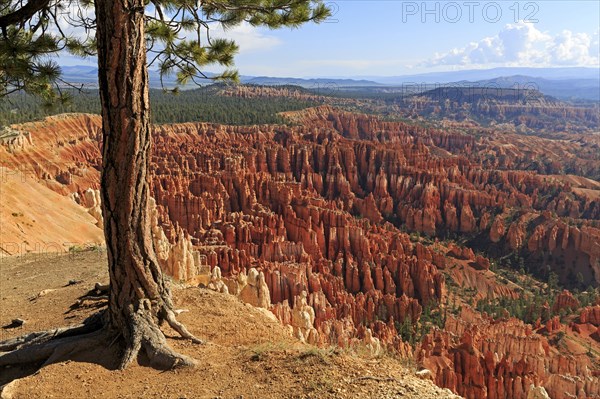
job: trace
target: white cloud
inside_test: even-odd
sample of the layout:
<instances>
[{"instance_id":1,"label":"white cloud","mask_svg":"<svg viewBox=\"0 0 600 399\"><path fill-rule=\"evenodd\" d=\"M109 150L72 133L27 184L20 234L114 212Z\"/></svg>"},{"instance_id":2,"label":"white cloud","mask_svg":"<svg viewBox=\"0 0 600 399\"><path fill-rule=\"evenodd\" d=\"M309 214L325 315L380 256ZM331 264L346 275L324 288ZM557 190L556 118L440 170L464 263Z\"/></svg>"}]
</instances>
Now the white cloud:
<instances>
[{"instance_id":1,"label":"white cloud","mask_svg":"<svg viewBox=\"0 0 600 399\"><path fill-rule=\"evenodd\" d=\"M501 64L507 66L547 66L562 65L595 66L599 64L598 43L598 33L591 35L584 33L574 33L566 29L559 34L554 35L538 30L533 24L520 22L513 24L508 24L497 34L469 44L461 48L456 48L441 54L437 54L432 58L423 64L427 66L449 65L470 66L479 66Z\"/></svg>"},{"instance_id":2,"label":"white cloud","mask_svg":"<svg viewBox=\"0 0 600 399\"><path fill-rule=\"evenodd\" d=\"M590 47L590 56L597 59L600 59L600 30L593 35L592 39L592 43Z\"/></svg>"},{"instance_id":3,"label":"white cloud","mask_svg":"<svg viewBox=\"0 0 600 399\"><path fill-rule=\"evenodd\" d=\"M223 38L233 40L238 44L240 50L240 54L244 53L269 50L282 44L283 43L279 38L265 34L263 30L252 26L245 22L237 26L226 30L224 30L220 27L211 27L211 38Z\"/></svg>"},{"instance_id":4,"label":"white cloud","mask_svg":"<svg viewBox=\"0 0 600 399\"><path fill-rule=\"evenodd\" d=\"M555 62L568 65L574 63L592 63L598 60L597 49L597 43L596 46L596 53L594 58L592 42L593 41L592 37L584 33L573 33L565 29L555 40L555 46L551 49L551 53Z\"/></svg>"}]
</instances>

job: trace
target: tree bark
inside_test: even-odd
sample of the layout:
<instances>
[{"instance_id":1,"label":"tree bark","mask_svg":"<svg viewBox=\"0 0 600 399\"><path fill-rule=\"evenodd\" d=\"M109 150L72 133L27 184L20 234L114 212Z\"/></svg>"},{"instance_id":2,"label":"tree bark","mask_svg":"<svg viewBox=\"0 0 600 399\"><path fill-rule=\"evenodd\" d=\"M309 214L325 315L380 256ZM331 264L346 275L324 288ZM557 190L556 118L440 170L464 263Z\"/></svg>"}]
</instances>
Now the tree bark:
<instances>
[{"instance_id":1,"label":"tree bark","mask_svg":"<svg viewBox=\"0 0 600 399\"><path fill-rule=\"evenodd\" d=\"M109 320L111 325L117 328L126 327L127 308L137 305L140 300L148 299L157 306L165 289L152 244L149 221L146 216L149 191L148 170L150 154L150 111L144 28L143 0L96 0L99 83L102 112L103 146L103 165L101 181L101 195L109 266L110 282Z\"/></svg>"},{"instance_id":2,"label":"tree bark","mask_svg":"<svg viewBox=\"0 0 600 399\"><path fill-rule=\"evenodd\" d=\"M150 223L147 211L149 200L149 166L151 150L149 83L146 59L146 45L144 31L144 0L96 0L99 87L102 110L103 150L103 165L101 181L101 193L105 235L109 267L110 285L106 327L122 337L126 347L121 366L124 367L136 357L139 350L143 348L148 355L160 355L155 352L166 345L166 340L157 325L164 319L183 336L194 339L175 319L169 292L164 280L153 246ZM189 363L189 358L175 356L171 361Z\"/></svg>"},{"instance_id":3,"label":"tree bark","mask_svg":"<svg viewBox=\"0 0 600 399\"><path fill-rule=\"evenodd\" d=\"M120 342L124 349L118 367L123 368L138 358L138 353L143 352L152 366L165 369L196 364L193 359L175 352L169 346L159 325L164 321L180 335L197 343L203 343L176 320L169 290L165 282L154 250L148 213L149 197L149 168L151 146L149 89L144 26L144 0L95 0L97 24L96 34L98 51L99 87L102 110L103 152L103 167L101 179L101 197L109 268L108 309L91 317L79 326L35 333L15 339L0 342L0 367L17 364L44 362L48 364L67 359L76 352Z\"/></svg>"}]
</instances>

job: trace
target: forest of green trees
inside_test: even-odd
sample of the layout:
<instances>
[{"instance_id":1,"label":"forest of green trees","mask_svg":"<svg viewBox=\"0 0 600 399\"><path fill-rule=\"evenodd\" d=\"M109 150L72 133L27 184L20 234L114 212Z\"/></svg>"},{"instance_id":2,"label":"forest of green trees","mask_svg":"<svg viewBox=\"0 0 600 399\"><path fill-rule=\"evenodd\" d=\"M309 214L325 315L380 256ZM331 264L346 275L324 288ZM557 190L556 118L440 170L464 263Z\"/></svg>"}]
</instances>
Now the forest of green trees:
<instances>
[{"instance_id":1,"label":"forest of green trees","mask_svg":"<svg viewBox=\"0 0 600 399\"><path fill-rule=\"evenodd\" d=\"M304 109L318 104L308 100L281 97L276 99L264 97L245 98L220 95L222 84L214 84L196 89L181 91L176 94L157 89L151 90L152 118L154 123L176 123L200 121L235 125L284 123L283 119L276 114L280 112ZM0 126L37 120L52 115L70 112L95 113L99 115L100 109L99 97L96 89L85 89L81 91L70 89L71 99L67 104L44 104L38 98L22 93L14 93L0 103Z\"/></svg>"}]
</instances>

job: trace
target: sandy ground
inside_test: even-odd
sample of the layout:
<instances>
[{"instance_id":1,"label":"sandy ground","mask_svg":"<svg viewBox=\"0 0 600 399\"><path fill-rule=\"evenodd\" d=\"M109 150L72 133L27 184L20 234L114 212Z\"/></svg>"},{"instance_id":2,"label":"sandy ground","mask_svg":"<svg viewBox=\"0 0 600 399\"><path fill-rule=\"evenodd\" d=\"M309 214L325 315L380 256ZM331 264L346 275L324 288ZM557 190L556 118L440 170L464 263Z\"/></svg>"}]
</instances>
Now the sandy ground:
<instances>
[{"instance_id":1,"label":"sandy ground","mask_svg":"<svg viewBox=\"0 0 600 399\"><path fill-rule=\"evenodd\" d=\"M11 383L4 389L2 398L242 398L378 398L407 398L432 399L456 397L448 391L438 388L429 381L418 379L409 365L389 355L375 358L360 353L330 348L318 348L303 344L291 337L287 329L263 311L244 304L233 296L216 293L205 289L174 287L176 307L190 310L178 316L194 334L208 341L207 345L197 345L177 338L174 331L164 328L169 342L175 349L196 359L198 364L197 368L160 371L136 363L123 371L114 370L114 359L109 350L83 354L69 361L48 366L35 373ZM76 323L98 310L94 306L71 310L71 305L97 282L107 282L105 254L96 250L65 255L50 255L30 254L23 257L0 257L0 326L8 326L16 316L27 321L22 327L0 329L0 340L32 331ZM5 384L19 368L0 369L0 384Z\"/></svg>"}]
</instances>

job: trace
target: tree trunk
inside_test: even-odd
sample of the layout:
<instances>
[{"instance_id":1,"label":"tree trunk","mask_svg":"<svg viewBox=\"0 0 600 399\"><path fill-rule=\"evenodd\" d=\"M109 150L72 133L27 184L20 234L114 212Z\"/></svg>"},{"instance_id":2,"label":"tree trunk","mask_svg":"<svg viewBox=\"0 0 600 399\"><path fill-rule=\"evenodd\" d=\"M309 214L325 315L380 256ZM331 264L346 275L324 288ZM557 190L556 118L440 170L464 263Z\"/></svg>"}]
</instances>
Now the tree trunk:
<instances>
[{"instance_id":1,"label":"tree trunk","mask_svg":"<svg viewBox=\"0 0 600 399\"><path fill-rule=\"evenodd\" d=\"M152 244L150 227L146 212L149 192L148 170L150 154L150 113L148 79L144 34L143 0L96 0L99 79L100 94L102 109L103 149L103 165L101 185L102 204L110 275L110 324L117 328L127 328L127 313L142 300L149 299L154 307L158 304L165 289Z\"/></svg>"},{"instance_id":2,"label":"tree trunk","mask_svg":"<svg viewBox=\"0 0 600 399\"><path fill-rule=\"evenodd\" d=\"M144 30L144 0L96 0L99 87L102 110L103 150L103 165L101 183L102 208L109 267L110 285L106 327L114 331L124 339L126 350L121 364L123 368L136 357L139 350L143 348L149 356L158 356L160 362L173 353L156 353L162 347L166 347L166 341L157 324L164 319L181 334L188 338L194 338L175 320L169 291L165 284L153 246L149 217L147 211L149 199L149 167L151 148L149 88ZM167 361L180 362L189 362L189 358L177 356Z\"/></svg>"},{"instance_id":3,"label":"tree trunk","mask_svg":"<svg viewBox=\"0 0 600 399\"><path fill-rule=\"evenodd\" d=\"M144 30L144 0L96 0L99 87L102 109L103 151L103 167L101 181L101 194L105 236L109 264L108 309L90 317L83 324L69 328L38 332L14 339L0 342L0 367L26 363L39 363L48 364L68 359L78 351L89 350L93 346L111 346L116 342L121 343L124 349L119 366L123 368L136 359L139 353L144 353L152 366L163 368L195 365L194 360L171 350L159 326L163 320L183 337L202 344L176 319L169 291L164 279L154 250L148 213L149 195L149 167L151 146L149 88Z\"/></svg>"}]
</instances>

